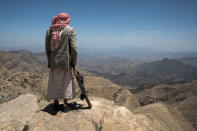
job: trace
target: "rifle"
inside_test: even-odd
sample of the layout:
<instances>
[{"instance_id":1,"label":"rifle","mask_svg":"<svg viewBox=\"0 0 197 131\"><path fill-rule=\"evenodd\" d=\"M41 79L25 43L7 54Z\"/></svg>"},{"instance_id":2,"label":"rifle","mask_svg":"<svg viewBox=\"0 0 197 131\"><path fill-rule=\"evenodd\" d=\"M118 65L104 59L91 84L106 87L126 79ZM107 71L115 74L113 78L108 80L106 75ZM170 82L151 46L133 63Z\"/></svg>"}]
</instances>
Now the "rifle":
<instances>
[{"instance_id":1,"label":"rifle","mask_svg":"<svg viewBox=\"0 0 197 131\"><path fill-rule=\"evenodd\" d=\"M89 108L91 109L92 107L92 105L89 100L86 94L85 86L84 82L84 78L79 72L77 69L73 68L73 71L79 85L81 92L81 94L80 99L83 100L85 99L87 103Z\"/></svg>"}]
</instances>

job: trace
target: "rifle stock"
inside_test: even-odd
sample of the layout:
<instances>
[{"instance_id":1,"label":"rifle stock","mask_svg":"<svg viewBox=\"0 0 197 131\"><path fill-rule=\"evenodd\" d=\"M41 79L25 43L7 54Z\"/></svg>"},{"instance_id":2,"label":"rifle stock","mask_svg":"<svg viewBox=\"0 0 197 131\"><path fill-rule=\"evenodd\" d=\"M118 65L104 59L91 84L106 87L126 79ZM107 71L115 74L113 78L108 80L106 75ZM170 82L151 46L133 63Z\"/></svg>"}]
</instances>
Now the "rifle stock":
<instances>
[{"instance_id":1,"label":"rifle stock","mask_svg":"<svg viewBox=\"0 0 197 131\"><path fill-rule=\"evenodd\" d=\"M92 106L92 105L89 100L87 96L85 94L85 98L88 105L91 110Z\"/></svg>"}]
</instances>

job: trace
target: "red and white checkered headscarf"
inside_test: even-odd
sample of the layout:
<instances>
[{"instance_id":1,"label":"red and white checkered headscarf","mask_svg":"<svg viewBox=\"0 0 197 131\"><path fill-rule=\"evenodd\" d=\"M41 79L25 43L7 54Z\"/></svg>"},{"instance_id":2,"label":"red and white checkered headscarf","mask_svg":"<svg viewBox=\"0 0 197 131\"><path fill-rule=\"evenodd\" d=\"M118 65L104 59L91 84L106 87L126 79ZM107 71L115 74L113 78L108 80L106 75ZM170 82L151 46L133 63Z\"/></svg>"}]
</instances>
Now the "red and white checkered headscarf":
<instances>
[{"instance_id":1,"label":"red and white checkered headscarf","mask_svg":"<svg viewBox=\"0 0 197 131\"><path fill-rule=\"evenodd\" d=\"M59 14L52 19L52 23L50 27L50 29L54 30L52 32L51 47L52 50L58 49L56 48L60 45L58 44L57 46L57 43L61 43L59 42L60 40L60 33L64 27L66 27L68 24L69 26L70 18L69 14L63 12Z\"/></svg>"}]
</instances>

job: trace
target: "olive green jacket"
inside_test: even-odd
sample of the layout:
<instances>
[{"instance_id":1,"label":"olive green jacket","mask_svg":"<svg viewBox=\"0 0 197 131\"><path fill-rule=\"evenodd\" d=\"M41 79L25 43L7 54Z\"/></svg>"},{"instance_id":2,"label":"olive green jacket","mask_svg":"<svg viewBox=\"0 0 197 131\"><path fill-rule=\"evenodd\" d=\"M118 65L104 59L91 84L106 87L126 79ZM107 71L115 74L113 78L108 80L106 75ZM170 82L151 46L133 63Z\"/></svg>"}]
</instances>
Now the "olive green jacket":
<instances>
[{"instance_id":1,"label":"olive green jacket","mask_svg":"<svg viewBox=\"0 0 197 131\"><path fill-rule=\"evenodd\" d=\"M49 28L46 33L45 44L45 51L48 61L48 68L62 68L67 70L70 68L75 66L77 61L77 50L76 37L76 33L74 28L69 26L63 28L62 33L60 39L60 43L57 49L53 51L51 49L51 42L52 30Z\"/></svg>"}]
</instances>

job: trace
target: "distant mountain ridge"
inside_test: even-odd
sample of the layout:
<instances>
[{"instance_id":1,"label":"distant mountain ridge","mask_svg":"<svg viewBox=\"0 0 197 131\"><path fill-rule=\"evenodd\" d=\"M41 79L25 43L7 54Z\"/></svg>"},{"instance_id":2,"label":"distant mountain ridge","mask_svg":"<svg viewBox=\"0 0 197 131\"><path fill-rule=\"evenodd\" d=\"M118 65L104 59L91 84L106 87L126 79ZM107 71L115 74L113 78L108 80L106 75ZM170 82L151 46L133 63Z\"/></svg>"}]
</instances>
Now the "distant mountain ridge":
<instances>
[{"instance_id":1,"label":"distant mountain ridge","mask_svg":"<svg viewBox=\"0 0 197 131\"><path fill-rule=\"evenodd\" d=\"M183 83L190 80L197 79L197 68L194 67L196 63L185 57L186 58L173 59L163 58L165 59L150 62L134 61L119 57L115 57L93 56L78 55L77 68L88 71L95 74L106 78L111 80L117 84L124 86L129 86L135 92L142 90L145 88L150 88L155 85L162 84L168 84ZM29 63L20 65L28 65L23 68L23 70L31 70L44 68L47 69L47 61L45 53L34 53L28 50L18 50L14 51L7 52L12 55L17 54L16 56L20 56L21 60L17 60L20 62ZM8 64L13 62L7 59ZM194 56L192 60L196 58ZM35 62L37 64L31 64ZM3 58L5 64L5 59ZM1 55L4 56L6 55Z\"/></svg>"},{"instance_id":2,"label":"distant mountain ridge","mask_svg":"<svg viewBox=\"0 0 197 131\"><path fill-rule=\"evenodd\" d=\"M150 88L155 85L164 84L169 84L182 83L196 79L197 79L197 69L191 66L174 59L162 59L164 60L160 60L152 62L141 64L135 67L129 68L131 69L127 72L123 72L115 75L109 73L94 71L88 70L91 72L99 76L101 76L111 80L116 83L120 85L134 87L133 92L137 92L141 90L143 90L147 88Z\"/></svg>"},{"instance_id":3,"label":"distant mountain ridge","mask_svg":"<svg viewBox=\"0 0 197 131\"><path fill-rule=\"evenodd\" d=\"M124 46L126 47L112 48L114 47L108 48L94 48L78 47L78 51L79 55L90 56L96 56L119 57L128 59L132 60L136 60L149 62L151 61L165 59L163 58L175 59L183 57L197 57L197 51L185 52L172 52L159 50L146 47L134 46L135 47L129 46ZM0 47L1 50L10 50L8 51L15 50L24 50L23 47L18 45L17 47L12 44L8 46L6 45L8 44L2 44ZM32 52L36 53L40 52L44 52L44 46L38 47L40 46L27 46L26 50L27 49L30 50Z\"/></svg>"},{"instance_id":4,"label":"distant mountain ridge","mask_svg":"<svg viewBox=\"0 0 197 131\"><path fill-rule=\"evenodd\" d=\"M17 54L22 54L23 56L27 56L27 57L35 60L43 64L47 64L47 61L46 54L42 52L38 53L35 53L30 51L26 49L22 49L24 50L11 50L10 52Z\"/></svg>"},{"instance_id":5,"label":"distant mountain ridge","mask_svg":"<svg viewBox=\"0 0 197 131\"><path fill-rule=\"evenodd\" d=\"M192 67L197 68L197 57L186 57L182 58L179 58L178 60L185 64L191 65Z\"/></svg>"},{"instance_id":6,"label":"distant mountain ridge","mask_svg":"<svg viewBox=\"0 0 197 131\"><path fill-rule=\"evenodd\" d=\"M33 58L34 55L32 53L32 57L30 54L28 56L26 52L16 53L8 51L0 51L0 63L9 70L12 71L31 71L29 72L36 71L40 71L44 70L44 68L43 64L39 62L36 58ZM23 54L26 53L26 55Z\"/></svg>"},{"instance_id":7,"label":"distant mountain ridge","mask_svg":"<svg viewBox=\"0 0 197 131\"><path fill-rule=\"evenodd\" d=\"M167 75L168 79L172 79L174 77L182 77L186 79L190 80L196 77L197 79L197 69L196 69L189 65L184 64L180 61L173 59L169 59L165 58L165 59L148 63L142 64L136 67L135 70L134 74L137 76L154 77L163 77Z\"/></svg>"}]
</instances>

